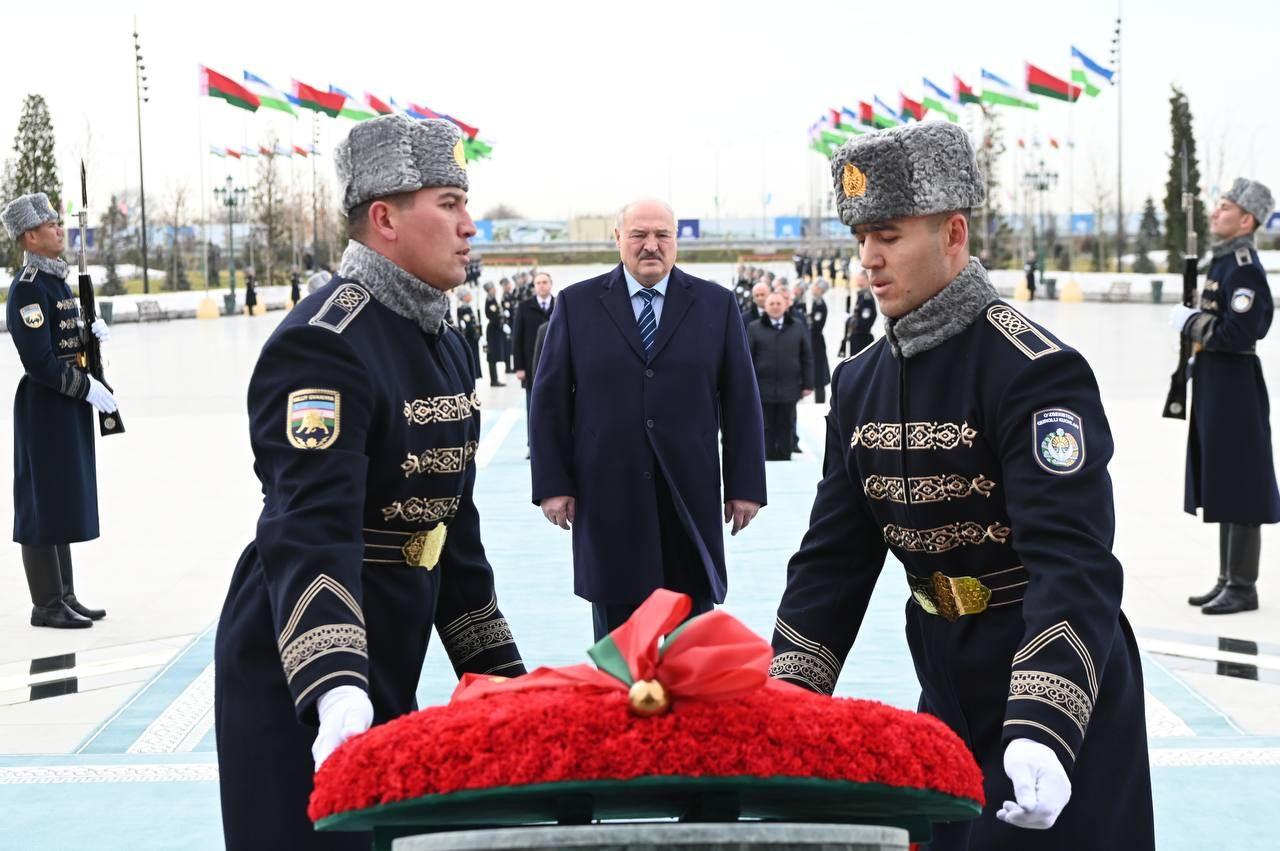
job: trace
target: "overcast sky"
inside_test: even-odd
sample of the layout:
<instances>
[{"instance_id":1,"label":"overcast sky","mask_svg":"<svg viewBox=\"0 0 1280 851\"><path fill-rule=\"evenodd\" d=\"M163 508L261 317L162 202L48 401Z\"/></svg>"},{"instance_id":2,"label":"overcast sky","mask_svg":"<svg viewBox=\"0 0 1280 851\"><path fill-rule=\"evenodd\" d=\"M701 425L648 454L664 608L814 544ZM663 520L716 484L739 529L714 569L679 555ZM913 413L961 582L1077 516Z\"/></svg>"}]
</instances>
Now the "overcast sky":
<instances>
[{"instance_id":1,"label":"overcast sky","mask_svg":"<svg viewBox=\"0 0 1280 851\"><path fill-rule=\"evenodd\" d=\"M982 65L1017 84L1026 60L1067 76L1072 43L1106 65L1117 7L1115 0L866 3L862 2L589 2L233 3L138 3L135 9L152 95L142 114L149 208L182 184L198 197L203 165L205 190L248 167L208 156L208 145L258 144L273 128L283 142L310 140L311 114L296 121L270 109L251 114L196 94L199 63L236 78L246 68L284 90L292 79L420 103L478 126L495 147L493 159L472 166L471 207L477 216L501 201L536 219L611 212L630 197L650 195L668 199L681 217L714 218L718 183L721 217L760 217L764 195L770 194L769 215L807 213L811 197L831 191L823 158L807 149L806 130L824 109L877 95L897 106L899 90L918 97L922 75L946 86L955 72L977 88ZM1177 82L1189 95L1207 185L1246 172L1280 189L1280 129L1271 66L1280 16L1275 0L1239 0L1227 16L1189 0L1124 0L1124 195L1130 210L1148 193L1161 199L1167 168L1169 85ZM62 178L71 181L79 157L88 151L94 207L111 191L138 185L131 11L110 2L14 5L4 12L6 72L0 76L0 139L9 147L24 95L38 91L48 99L53 114ZM1110 89L1072 113L1074 207L1085 211L1098 183L1115 193L1117 91ZM1068 106L1047 102L1039 114L1006 112L1009 140L1068 136ZM350 127L350 121L321 117L321 149L327 153ZM1066 208L1068 156L1044 149L1049 166L1062 176L1057 208ZM297 163L297 180L309 183L310 163ZM332 161L322 156L319 167L329 179Z\"/></svg>"}]
</instances>

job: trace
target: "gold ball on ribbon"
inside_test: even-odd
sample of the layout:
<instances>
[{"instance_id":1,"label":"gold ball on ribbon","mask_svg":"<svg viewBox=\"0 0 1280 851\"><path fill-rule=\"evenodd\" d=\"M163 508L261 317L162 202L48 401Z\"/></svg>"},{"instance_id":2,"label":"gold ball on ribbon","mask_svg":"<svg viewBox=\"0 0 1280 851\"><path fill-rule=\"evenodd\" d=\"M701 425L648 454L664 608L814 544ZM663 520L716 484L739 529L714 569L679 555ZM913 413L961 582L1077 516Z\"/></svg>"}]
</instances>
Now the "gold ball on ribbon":
<instances>
[{"instance_id":1,"label":"gold ball on ribbon","mask_svg":"<svg viewBox=\"0 0 1280 851\"><path fill-rule=\"evenodd\" d=\"M670 700L666 689L661 683L655 680L642 680L634 683L629 690L629 706L631 713L641 717L650 717L663 714L670 709Z\"/></svg>"}]
</instances>

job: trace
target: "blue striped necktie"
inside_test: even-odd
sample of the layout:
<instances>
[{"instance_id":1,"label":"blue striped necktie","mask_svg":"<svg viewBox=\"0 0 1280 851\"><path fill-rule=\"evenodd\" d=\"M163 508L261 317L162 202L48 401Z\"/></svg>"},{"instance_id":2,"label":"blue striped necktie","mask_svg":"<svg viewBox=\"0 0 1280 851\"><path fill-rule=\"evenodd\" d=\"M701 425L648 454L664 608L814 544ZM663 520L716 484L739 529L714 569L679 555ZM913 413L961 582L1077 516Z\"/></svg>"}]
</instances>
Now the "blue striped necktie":
<instances>
[{"instance_id":1,"label":"blue striped necktie","mask_svg":"<svg viewBox=\"0 0 1280 851\"><path fill-rule=\"evenodd\" d=\"M653 306L653 300L658 294L654 289L643 288L637 293L645 302L638 318L639 333L647 355L650 351L656 336L657 322Z\"/></svg>"}]
</instances>

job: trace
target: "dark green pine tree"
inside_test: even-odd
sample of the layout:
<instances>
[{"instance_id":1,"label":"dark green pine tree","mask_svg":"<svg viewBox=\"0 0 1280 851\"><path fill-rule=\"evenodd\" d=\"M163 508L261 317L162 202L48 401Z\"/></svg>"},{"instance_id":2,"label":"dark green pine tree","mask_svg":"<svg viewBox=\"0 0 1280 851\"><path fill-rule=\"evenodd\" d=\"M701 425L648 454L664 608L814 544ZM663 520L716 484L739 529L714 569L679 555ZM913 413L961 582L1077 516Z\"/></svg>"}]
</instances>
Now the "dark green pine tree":
<instances>
[{"instance_id":1,"label":"dark green pine tree","mask_svg":"<svg viewBox=\"0 0 1280 851\"><path fill-rule=\"evenodd\" d=\"M98 257L105 270L105 275L101 288L101 295L124 295L126 291L116 268L119 251L119 241L126 224L125 215L119 208L119 198L112 194L109 206L101 217L98 235Z\"/></svg>"},{"instance_id":2,"label":"dark green pine tree","mask_svg":"<svg viewBox=\"0 0 1280 851\"><path fill-rule=\"evenodd\" d=\"M47 103L41 95L33 94L25 97L13 145L14 158L6 162L3 186L5 203L20 195L42 192L48 196L54 209L62 211L61 182L58 175L54 149L55 145L53 126ZM8 243L2 259L13 267L21 263L21 249L14 243Z\"/></svg>"},{"instance_id":3,"label":"dark green pine tree","mask_svg":"<svg viewBox=\"0 0 1280 851\"><path fill-rule=\"evenodd\" d=\"M1152 197L1148 196L1146 200L1136 242L1136 256L1134 264L1134 271L1138 273L1154 273L1156 269L1148 254L1154 247L1160 244L1162 233Z\"/></svg>"},{"instance_id":4,"label":"dark green pine tree","mask_svg":"<svg viewBox=\"0 0 1280 851\"><path fill-rule=\"evenodd\" d=\"M1165 246L1168 252L1168 268L1170 272L1181 272L1186 248L1186 217L1182 207L1182 151L1185 143L1188 165L1188 185L1185 189L1193 196L1193 224L1198 237L1196 254L1203 257L1209 239L1207 214L1201 197L1200 176L1192 127L1192 115L1186 95L1176 86L1172 86L1172 95L1170 99L1172 144L1169 174L1164 202L1165 220Z\"/></svg>"}]
</instances>

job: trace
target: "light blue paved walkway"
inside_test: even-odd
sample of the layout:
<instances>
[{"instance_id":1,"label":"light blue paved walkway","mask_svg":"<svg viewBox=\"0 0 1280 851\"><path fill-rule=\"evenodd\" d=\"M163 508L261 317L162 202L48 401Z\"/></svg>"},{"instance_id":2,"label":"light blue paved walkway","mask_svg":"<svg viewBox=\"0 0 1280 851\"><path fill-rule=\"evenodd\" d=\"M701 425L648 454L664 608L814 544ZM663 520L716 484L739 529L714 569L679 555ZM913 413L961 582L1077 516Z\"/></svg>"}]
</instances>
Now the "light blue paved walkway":
<instances>
[{"instance_id":1,"label":"light blue paved walkway","mask_svg":"<svg viewBox=\"0 0 1280 851\"><path fill-rule=\"evenodd\" d=\"M70 754L0 757L0 848L220 849L221 845L213 739L208 723L213 632L211 624ZM1210 835L1218 847L1236 849L1274 847L1261 838L1280 836L1280 809L1273 805L1274 790L1280 787L1280 740L1248 735L1154 657L1145 656L1160 849L1205 849ZM590 635L588 605L570 595L569 536L545 522L528 501L528 466L524 458L524 411L487 411L482 452L491 451L477 490L489 555L498 573L501 605L514 625L525 659L537 665L583 662ZM803 531L818 471L818 459L808 452L791 463L769 464L770 505L746 534L727 541L732 581L728 609L767 637L783 584L785 563ZM892 563L885 570L838 693L873 698L912 708L917 691L902 632L903 592L900 571ZM444 701L455 684L445 656L433 645L418 694L423 705ZM805 446L821 447L820 421L811 415L801 422Z\"/></svg>"}]
</instances>

